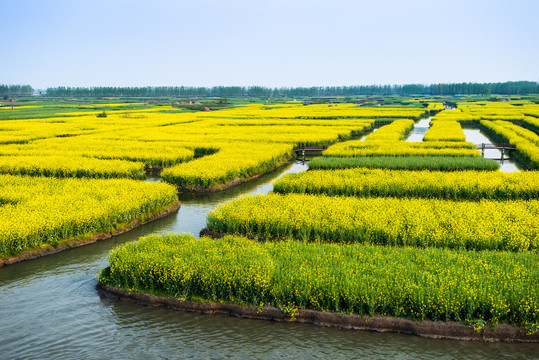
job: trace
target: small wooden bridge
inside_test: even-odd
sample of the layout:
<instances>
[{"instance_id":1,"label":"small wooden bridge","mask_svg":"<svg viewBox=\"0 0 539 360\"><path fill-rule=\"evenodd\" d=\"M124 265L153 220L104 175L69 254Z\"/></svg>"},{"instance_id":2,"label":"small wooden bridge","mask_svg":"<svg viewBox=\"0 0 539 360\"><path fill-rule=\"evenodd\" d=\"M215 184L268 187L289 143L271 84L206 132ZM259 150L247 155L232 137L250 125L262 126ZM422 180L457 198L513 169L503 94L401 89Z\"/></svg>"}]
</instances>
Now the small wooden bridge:
<instances>
[{"instance_id":1,"label":"small wooden bridge","mask_svg":"<svg viewBox=\"0 0 539 360\"><path fill-rule=\"evenodd\" d=\"M306 147L296 148L292 151L295 151L297 155L302 157L302 160L298 160L301 161L304 165L305 163L305 154L308 153L312 153L325 151L327 148L327 146L304 146Z\"/></svg>"},{"instance_id":2,"label":"small wooden bridge","mask_svg":"<svg viewBox=\"0 0 539 360\"><path fill-rule=\"evenodd\" d=\"M484 154L485 150L489 150L493 149L497 150L501 150L501 160L505 160L504 157L505 150L516 150L516 146L515 146L511 144L500 144L480 143L482 144L477 144L476 147L479 151L480 149L483 157L484 157Z\"/></svg>"},{"instance_id":3,"label":"small wooden bridge","mask_svg":"<svg viewBox=\"0 0 539 360\"><path fill-rule=\"evenodd\" d=\"M327 148L327 146L306 146L308 147L295 148L294 150L295 152L304 154L306 152L318 152L325 151Z\"/></svg>"}]
</instances>

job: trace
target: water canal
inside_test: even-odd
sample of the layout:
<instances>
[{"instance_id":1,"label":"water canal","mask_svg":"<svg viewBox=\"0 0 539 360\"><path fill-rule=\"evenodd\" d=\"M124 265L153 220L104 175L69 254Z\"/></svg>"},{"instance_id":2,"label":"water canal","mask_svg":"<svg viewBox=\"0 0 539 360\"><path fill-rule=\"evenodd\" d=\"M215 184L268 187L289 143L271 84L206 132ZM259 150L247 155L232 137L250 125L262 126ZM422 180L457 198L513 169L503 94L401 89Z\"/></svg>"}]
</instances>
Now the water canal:
<instances>
[{"instance_id":1,"label":"water canal","mask_svg":"<svg viewBox=\"0 0 539 360\"><path fill-rule=\"evenodd\" d=\"M297 324L279 323L235 318L218 315L205 315L145 307L129 303L100 298L95 288L97 274L108 264L107 255L110 250L119 245L152 233L187 232L197 234L205 225L206 214L217 205L245 194L265 193L272 190L272 181L286 173L305 171L306 164L293 163L252 182L221 193L194 197L182 197L182 208L176 213L111 239L61 253L0 268L0 359L83 359L198 358L271 359L275 358L296 359L343 359L358 358L381 359L391 358L410 359L455 359L459 358L480 359L502 358L507 359L527 359L538 358L539 346L530 344L495 344L427 339L405 335L344 330Z\"/></svg>"},{"instance_id":2,"label":"water canal","mask_svg":"<svg viewBox=\"0 0 539 360\"><path fill-rule=\"evenodd\" d=\"M515 172L520 171L519 167L514 160L510 156L506 151L502 160L502 154L500 150L492 149L488 149L484 151L483 157L496 160L500 163L500 171L505 172ZM423 141L425 134L430 126L430 122L433 117L428 117L430 118L423 119L414 124L413 128L406 139L407 142L419 142ZM477 145L482 143L489 144L493 142L478 129L462 129L466 137L466 141Z\"/></svg>"},{"instance_id":3,"label":"water canal","mask_svg":"<svg viewBox=\"0 0 539 360\"><path fill-rule=\"evenodd\" d=\"M510 158L510 154L505 152L503 160L501 151L496 149L488 149L484 151L484 157L497 160L500 164L500 171L505 172L516 172L521 170L516 163ZM481 133L479 129L463 129L464 133L466 137L466 141L476 144L487 143L493 143L490 139Z\"/></svg>"},{"instance_id":4,"label":"water canal","mask_svg":"<svg viewBox=\"0 0 539 360\"><path fill-rule=\"evenodd\" d=\"M433 117L430 117L426 119L423 119L414 124L414 126L407 138L406 141L409 142L419 142L423 141L424 136L430 126L430 122L432 118Z\"/></svg>"}]
</instances>

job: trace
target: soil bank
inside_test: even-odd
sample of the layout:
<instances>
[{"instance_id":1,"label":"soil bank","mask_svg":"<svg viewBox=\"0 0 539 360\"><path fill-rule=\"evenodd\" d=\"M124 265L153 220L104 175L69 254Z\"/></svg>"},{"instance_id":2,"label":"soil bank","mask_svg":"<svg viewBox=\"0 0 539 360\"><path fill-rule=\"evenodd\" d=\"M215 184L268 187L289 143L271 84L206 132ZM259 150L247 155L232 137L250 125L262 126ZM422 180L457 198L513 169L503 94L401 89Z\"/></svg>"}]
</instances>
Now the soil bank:
<instances>
[{"instance_id":1,"label":"soil bank","mask_svg":"<svg viewBox=\"0 0 539 360\"><path fill-rule=\"evenodd\" d=\"M208 314L223 314L236 317L284 322L291 322L304 323L326 327L335 327L343 329L363 330L381 332L390 332L414 335L428 338L491 342L516 342L539 343L539 332L532 335L526 335L526 330L513 326L505 324L500 325L493 329L488 326L478 331L462 323L424 320L425 321L413 321L408 319L378 316L361 316L350 314L343 314L313 310L297 310L293 316L271 306L258 307L220 303L203 303L166 297L157 296L124 290L106 285L98 284L97 288L101 296L135 303L141 305Z\"/></svg>"}]
</instances>

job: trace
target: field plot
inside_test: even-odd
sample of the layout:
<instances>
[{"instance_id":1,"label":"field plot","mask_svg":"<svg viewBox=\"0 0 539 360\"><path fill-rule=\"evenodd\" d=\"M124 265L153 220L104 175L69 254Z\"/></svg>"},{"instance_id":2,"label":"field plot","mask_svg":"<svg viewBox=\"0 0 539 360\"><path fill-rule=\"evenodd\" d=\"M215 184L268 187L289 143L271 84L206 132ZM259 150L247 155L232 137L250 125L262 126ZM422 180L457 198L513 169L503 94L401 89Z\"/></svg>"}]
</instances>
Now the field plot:
<instances>
[{"instance_id":1,"label":"field plot","mask_svg":"<svg viewBox=\"0 0 539 360\"><path fill-rule=\"evenodd\" d=\"M504 173L497 171L457 171L453 172L433 171L401 171L378 169L353 168L344 170L326 171L310 171L299 174L289 174L274 183L274 191L280 193L297 193L353 196L360 197L409 197L455 199L495 199L499 200L522 199L539 199L539 172Z\"/></svg>"},{"instance_id":2,"label":"field plot","mask_svg":"<svg viewBox=\"0 0 539 360\"><path fill-rule=\"evenodd\" d=\"M539 247L539 201L535 200L524 201L520 200L502 201L482 200L478 202L461 202L433 199L387 198L381 197L365 198L296 194L271 194L262 196L247 196L219 207L208 215L208 228L214 232L256 235L272 239L285 238L295 238L305 240L321 240L340 243L353 242L424 247L430 246L481 250L486 249L520 251L536 251Z\"/></svg>"},{"instance_id":3,"label":"field plot","mask_svg":"<svg viewBox=\"0 0 539 360\"><path fill-rule=\"evenodd\" d=\"M456 141L465 142L466 138L461 126L458 122L454 121L435 121L426 133L423 141Z\"/></svg>"},{"instance_id":4,"label":"field plot","mask_svg":"<svg viewBox=\"0 0 539 360\"><path fill-rule=\"evenodd\" d=\"M196 239L188 235L149 236L114 251L108 256L111 266L101 273L100 283L127 289L190 299L202 298L221 303L248 304L260 307L270 304L292 315L299 309L311 309L334 312L405 317L417 320L462 321L476 324L478 319L494 325L505 322L527 327L539 320L539 295L537 285L539 258L529 253L451 251L446 249L429 249L399 248L365 245L339 245L290 241L259 243L255 241L231 236L216 240L207 238Z\"/></svg>"},{"instance_id":5,"label":"field plot","mask_svg":"<svg viewBox=\"0 0 539 360\"><path fill-rule=\"evenodd\" d=\"M166 209L178 204L176 190L173 186L165 184L150 184L126 179L106 180L74 179L59 179L0 175L0 260L20 253L25 250L58 245L69 240L87 238L97 234L104 234L125 229L134 226L134 221L143 222L166 211Z\"/></svg>"},{"instance_id":6,"label":"field plot","mask_svg":"<svg viewBox=\"0 0 539 360\"><path fill-rule=\"evenodd\" d=\"M516 150L517 156L525 165L531 169L539 169L539 137L535 132L528 130L506 121L481 121L480 126L483 131L493 138L499 141L511 144L516 146Z\"/></svg>"},{"instance_id":7,"label":"field plot","mask_svg":"<svg viewBox=\"0 0 539 360\"><path fill-rule=\"evenodd\" d=\"M330 169L367 168L393 169L396 170L422 170L445 171L478 170L498 170L500 167L500 163L494 160L476 156L464 156L460 157L444 156L381 156L359 157L338 157L324 156L313 159L309 163L309 169L315 170L320 169Z\"/></svg>"}]
</instances>

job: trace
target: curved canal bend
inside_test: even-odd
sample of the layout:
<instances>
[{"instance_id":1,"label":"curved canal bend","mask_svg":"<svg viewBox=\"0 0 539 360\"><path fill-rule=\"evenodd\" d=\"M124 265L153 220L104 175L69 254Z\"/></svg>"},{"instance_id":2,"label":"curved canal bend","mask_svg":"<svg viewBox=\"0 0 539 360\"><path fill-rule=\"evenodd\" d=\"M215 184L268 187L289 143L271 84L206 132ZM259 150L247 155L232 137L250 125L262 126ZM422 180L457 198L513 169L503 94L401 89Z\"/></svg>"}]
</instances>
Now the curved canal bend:
<instances>
[{"instance_id":1,"label":"curved canal bend","mask_svg":"<svg viewBox=\"0 0 539 360\"><path fill-rule=\"evenodd\" d=\"M342 330L299 324L278 323L235 318L218 315L205 315L145 307L129 303L100 298L95 288L97 274L108 265L107 255L110 250L119 245L152 233L187 232L197 234L205 225L206 214L218 204L231 200L243 194L271 192L273 180L285 173L303 171L307 166L296 162L252 182L221 193L181 199L182 207L179 212L146 225L118 237L61 253L0 268L0 359L25 359L74 358L94 359L113 358L122 359L155 358L236 358L240 359L263 358L370 358L374 359L397 358L431 359L436 358L471 358L478 359L501 358L535 358L539 347L531 344L493 344L427 339L405 335Z\"/></svg>"}]
</instances>

